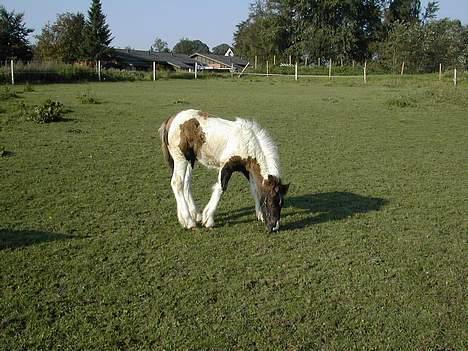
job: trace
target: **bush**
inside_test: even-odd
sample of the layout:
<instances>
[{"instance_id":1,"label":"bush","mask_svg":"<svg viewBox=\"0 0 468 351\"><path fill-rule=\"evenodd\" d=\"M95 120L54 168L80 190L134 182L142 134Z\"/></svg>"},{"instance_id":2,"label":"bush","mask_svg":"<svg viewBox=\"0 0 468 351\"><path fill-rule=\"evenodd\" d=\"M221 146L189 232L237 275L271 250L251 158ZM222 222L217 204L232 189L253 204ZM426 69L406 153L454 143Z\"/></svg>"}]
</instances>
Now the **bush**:
<instances>
[{"instance_id":1,"label":"bush","mask_svg":"<svg viewBox=\"0 0 468 351\"><path fill-rule=\"evenodd\" d=\"M84 92L80 94L77 98L82 104L99 104L99 101L88 91L89 92Z\"/></svg>"},{"instance_id":2,"label":"bush","mask_svg":"<svg viewBox=\"0 0 468 351\"><path fill-rule=\"evenodd\" d=\"M63 104L57 101L53 101L48 98L42 105L36 106L32 109L29 119L37 123L49 123L62 120Z\"/></svg>"},{"instance_id":3,"label":"bush","mask_svg":"<svg viewBox=\"0 0 468 351\"><path fill-rule=\"evenodd\" d=\"M9 99L12 98L17 98L18 96L15 91L12 91L8 86L4 86L2 90L0 92L0 101L4 101Z\"/></svg>"}]
</instances>

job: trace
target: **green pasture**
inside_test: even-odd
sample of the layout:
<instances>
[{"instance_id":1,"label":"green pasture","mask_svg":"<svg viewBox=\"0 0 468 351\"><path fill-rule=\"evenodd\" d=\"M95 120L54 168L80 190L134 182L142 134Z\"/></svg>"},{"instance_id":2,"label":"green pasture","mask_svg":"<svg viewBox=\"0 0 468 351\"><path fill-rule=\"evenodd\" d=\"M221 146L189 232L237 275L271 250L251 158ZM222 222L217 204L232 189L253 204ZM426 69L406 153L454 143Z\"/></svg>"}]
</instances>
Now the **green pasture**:
<instances>
[{"instance_id":1,"label":"green pasture","mask_svg":"<svg viewBox=\"0 0 468 351\"><path fill-rule=\"evenodd\" d=\"M105 83L16 86L0 93L0 349L5 350L219 350L347 350L356 349L397 350L466 350L468 346L467 222L468 90L465 80L455 89L449 79L441 83L434 75L417 78L381 77L365 86L360 79L322 80L257 78L185 80L161 80L154 82ZM227 118L253 118L266 127L278 144L285 182L292 182L282 217L282 231L269 235L262 224L257 222L248 187L242 175L234 175L221 201L215 229L183 230L178 223L169 172L162 158L157 130L164 119L186 108L197 108ZM66 111L61 122L39 124L26 120L25 111L50 99L62 102ZM200 207L207 203L216 172L196 167L194 174L194 195Z\"/></svg>"}]
</instances>

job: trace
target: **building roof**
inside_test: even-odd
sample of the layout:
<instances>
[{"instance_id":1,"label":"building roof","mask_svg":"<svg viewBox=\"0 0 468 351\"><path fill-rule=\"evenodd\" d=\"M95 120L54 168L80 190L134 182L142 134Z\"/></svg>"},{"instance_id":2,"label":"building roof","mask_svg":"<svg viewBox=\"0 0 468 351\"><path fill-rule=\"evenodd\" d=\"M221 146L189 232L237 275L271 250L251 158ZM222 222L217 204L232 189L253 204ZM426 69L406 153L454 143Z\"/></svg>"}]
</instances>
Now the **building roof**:
<instances>
[{"instance_id":1,"label":"building roof","mask_svg":"<svg viewBox=\"0 0 468 351\"><path fill-rule=\"evenodd\" d=\"M137 66L142 65L146 65L151 62L162 63L168 64L176 68L188 69L194 67L196 61L189 56L184 54L162 53L156 52L149 50L119 49L114 49L115 55L118 59L122 60L129 64Z\"/></svg>"},{"instance_id":2,"label":"building roof","mask_svg":"<svg viewBox=\"0 0 468 351\"><path fill-rule=\"evenodd\" d=\"M237 67L244 67L249 63L245 60L239 57L233 56L229 56L210 54L206 54L194 53L189 57L194 58L200 56L210 59L228 67L231 67L231 63L232 64Z\"/></svg>"}]
</instances>

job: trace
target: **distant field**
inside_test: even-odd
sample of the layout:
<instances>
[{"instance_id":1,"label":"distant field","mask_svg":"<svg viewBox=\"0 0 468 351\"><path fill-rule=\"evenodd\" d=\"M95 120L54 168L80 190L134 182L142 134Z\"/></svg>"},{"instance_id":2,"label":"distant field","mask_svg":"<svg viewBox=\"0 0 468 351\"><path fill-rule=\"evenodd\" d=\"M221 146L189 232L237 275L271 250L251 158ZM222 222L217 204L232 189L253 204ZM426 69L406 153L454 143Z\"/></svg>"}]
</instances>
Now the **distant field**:
<instances>
[{"instance_id":1,"label":"distant field","mask_svg":"<svg viewBox=\"0 0 468 351\"><path fill-rule=\"evenodd\" d=\"M465 82L456 89L448 82L438 83L434 75L421 78L381 79L364 86L360 80L289 80L250 78L239 80L164 80L153 82L52 85L35 86L26 93L23 86L14 87L17 96L0 99L0 177L0 350L131 349L203 349L348 350L353 349L468 350L467 221L468 88ZM182 230L178 223L167 168L162 159L157 131L162 120L185 108L197 108L220 116L253 118L268 129L278 143L285 182L292 182L282 218L282 232L267 235L264 226L256 221L248 186L241 175L235 175L222 199L215 229ZM68 110L64 121L42 126L22 119L23 106L38 104L49 98L61 101ZM216 173L198 167L194 173L194 192L199 206L206 204ZM82 104L83 96L92 96L99 104Z\"/></svg>"}]
</instances>

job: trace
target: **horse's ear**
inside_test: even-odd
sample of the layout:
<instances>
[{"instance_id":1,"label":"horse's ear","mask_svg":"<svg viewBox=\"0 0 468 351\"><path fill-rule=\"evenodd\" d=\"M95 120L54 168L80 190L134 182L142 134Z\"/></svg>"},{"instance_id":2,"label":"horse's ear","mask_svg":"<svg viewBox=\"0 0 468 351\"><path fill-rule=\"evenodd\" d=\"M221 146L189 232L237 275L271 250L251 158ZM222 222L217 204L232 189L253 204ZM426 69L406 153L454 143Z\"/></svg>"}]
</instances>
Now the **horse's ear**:
<instances>
[{"instance_id":1,"label":"horse's ear","mask_svg":"<svg viewBox=\"0 0 468 351\"><path fill-rule=\"evenodd\" d=\"M290 183L286 184L281 185L281 186L280 190L282 195L286 195L289 189Z\"/></svg>"}]
</instances>

